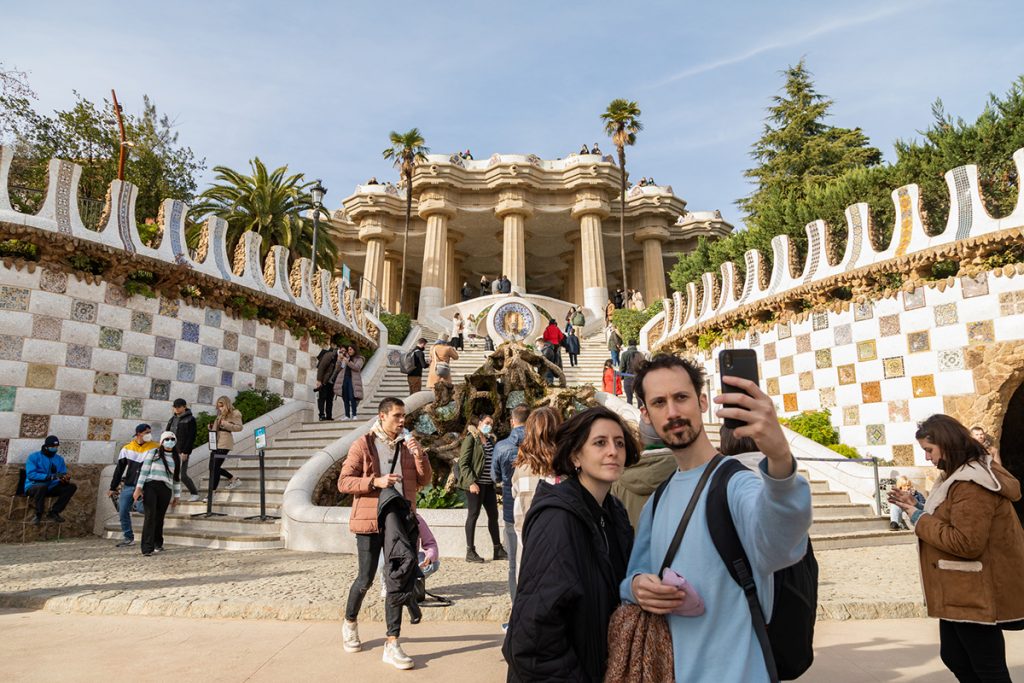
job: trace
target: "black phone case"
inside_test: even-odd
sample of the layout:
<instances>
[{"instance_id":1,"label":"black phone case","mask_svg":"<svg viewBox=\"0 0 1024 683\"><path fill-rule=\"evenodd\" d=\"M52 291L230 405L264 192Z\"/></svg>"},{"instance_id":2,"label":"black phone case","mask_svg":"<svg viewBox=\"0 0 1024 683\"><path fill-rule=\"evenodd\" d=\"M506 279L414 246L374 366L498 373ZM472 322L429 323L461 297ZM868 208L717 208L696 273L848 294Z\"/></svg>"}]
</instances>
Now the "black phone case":
<instances>
[{"instance_id":1,"label":"black phone case","mask_svg":"<svg viewBox=\"0 0 1024 683\"><path fill-rule=\"evenodd\" d=\"M727 349L719 352L719 364L722 387L722 393L741 393L749 395L749 393L728 383L727 377L735 376L759 383L756 352L750 349ZM744 425L742 421L726 417L723 422L723 427L735 429ZM726 354L731 354L732 361L731 366L727 367ZM734 407L736 404L723 404L723 407Z\"/></svg>"}]
</instances>

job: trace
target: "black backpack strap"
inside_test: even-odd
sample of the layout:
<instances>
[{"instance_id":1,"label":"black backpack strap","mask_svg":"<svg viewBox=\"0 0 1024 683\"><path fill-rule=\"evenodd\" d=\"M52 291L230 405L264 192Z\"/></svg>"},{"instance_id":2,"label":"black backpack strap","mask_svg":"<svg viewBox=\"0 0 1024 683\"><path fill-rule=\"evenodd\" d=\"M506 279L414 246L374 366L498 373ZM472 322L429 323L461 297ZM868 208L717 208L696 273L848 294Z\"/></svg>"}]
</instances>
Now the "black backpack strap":
<instances>
[{"instance_id":1,"label":"black backpack strap","mask_svg":"<svg viewBox=\"0 0 1024 683\"><path fill-rule=\"evenodd\" d=\"M658 574L660 578L664 570L668 567L678 551L685 532L702 492L711 476L724 457L717 453L707 465L696 486L689 502L685 510L659 569ZM652 511L652 523L653 521L653 509Z\"/></svg>"},{"instance_id":2,"label":"black backpack strap","mask_svg":"<svg viewBox=\"0 0 1024 683\"><path fill-rule=\"evenodd\" d=\"M758 596L751 565L737 532L728 502L727 491L729 482L734 475L749 469L736 459L728 458L722 465L709 490L707 501L707 520L711 539L730 575L742 589L747 600L754 630L761 648L770 680L774 683L780 681L769 638L766 621Z\"/></svg>"}]
</instances>

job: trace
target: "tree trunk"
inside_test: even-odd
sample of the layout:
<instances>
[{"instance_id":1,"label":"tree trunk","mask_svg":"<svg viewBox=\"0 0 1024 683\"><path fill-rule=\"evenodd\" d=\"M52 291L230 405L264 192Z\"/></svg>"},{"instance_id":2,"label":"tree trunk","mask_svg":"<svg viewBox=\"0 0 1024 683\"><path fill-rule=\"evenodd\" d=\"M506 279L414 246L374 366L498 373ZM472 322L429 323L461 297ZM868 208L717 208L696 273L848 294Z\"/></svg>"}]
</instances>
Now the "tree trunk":
<instances>
[{"instance_id":1,"label":"tree trunk","mask_svg":"<svg viewBox=\"0 0 1024 683\"><path fill-rule=\"evenodd\" d=\"M624 146L619 146L618 150L620 169L620 186L621 190L620 199L620 250L622 277L622 284L623 296L628 290L626 267L625 245L624 234L624 216L626 196L626 171Z\"/></svg>"},{"instance_id":2,"label":"tree trunk","mask_svg":"<svg viewBox=\"0 0 1024 683\"><path fill-rule=\"evenodd\" d=\"M402 266L400 282L400 293L396 308L396 313L401 313L405 300L406 270L408 239L411 218L412 184L412 178L411 173L405 174L407 195L406 208L405 225L403 239L402 262Z\"/></svg>"}]
</instances>

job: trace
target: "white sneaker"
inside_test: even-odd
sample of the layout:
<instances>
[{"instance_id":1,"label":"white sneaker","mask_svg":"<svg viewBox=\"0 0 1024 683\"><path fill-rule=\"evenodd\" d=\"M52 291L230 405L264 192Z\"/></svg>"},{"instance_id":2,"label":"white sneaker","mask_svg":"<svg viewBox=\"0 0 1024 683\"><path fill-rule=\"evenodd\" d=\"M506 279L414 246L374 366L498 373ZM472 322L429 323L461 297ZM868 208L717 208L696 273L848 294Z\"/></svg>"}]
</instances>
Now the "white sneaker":
<instances>
[{"instance_id":1,"label":"white sneaker","mask_svg":"<svg viewBox=\"0 0 1024 683\"><path fill-rule=\"evenodd\" d=\"M388 640L385 643L382 661L387 664L391 664L396 668L400 670L406 670L414 668L414 661L407 655L403 651L400 644L397 640L392 641Z\"/></svg>"},{"instance_id":2,"label":"white sneaker","mask_svg":"<svg viewBox=\"0 0 1024 683\"><path fill-rule=\"evenodd\" d=\"M342 626L343 646L345 651L351 653L361 652L362 644L359 637L357 623L350 623L345 619Z\"/></svg>"},{"instance_id":3,"label":"white sneaker","mask_svg":"<svg viewBox=\"0 0 1024 683\"><path fill-rule=\"evenodd\" d=\"M200 502L202 501L202 497L198 494L194 494L189 497L188 502Z\"/></svg>"},{"instance_id":4,"label":"white sneaker","mask_svg":"<svg viewBox=\"0 0 1024 683\"><path fill-rule=\"evenodd\" d=\"M229 491L237 488L241 485L242 481L240 477L235 477L226 487Z\"/></svg>"}]
</instances>

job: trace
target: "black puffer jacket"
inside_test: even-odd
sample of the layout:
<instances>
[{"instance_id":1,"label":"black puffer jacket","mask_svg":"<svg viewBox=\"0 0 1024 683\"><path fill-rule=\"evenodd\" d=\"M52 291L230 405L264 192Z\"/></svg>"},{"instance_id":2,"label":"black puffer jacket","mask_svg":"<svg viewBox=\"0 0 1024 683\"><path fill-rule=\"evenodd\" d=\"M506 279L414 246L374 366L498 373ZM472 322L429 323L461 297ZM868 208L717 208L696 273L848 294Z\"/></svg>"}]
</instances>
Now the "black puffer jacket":
<instances>
[{"instance_id":1,"label":"black puffer jacket","mask_svg":"<svg viewBox=\"0 0 1024 683\"><path fill-rule=\"evenodd\" d=\"M633 540L633 533L624 506L609 493L601 507L574 477L556 485L540 483L525 522L522 565L511 617L503 648L503 654L508 665L508 681L602 681L606 667L608 622L619 601L619 584L624 578Z\"/></svg>"}]
</instances>

